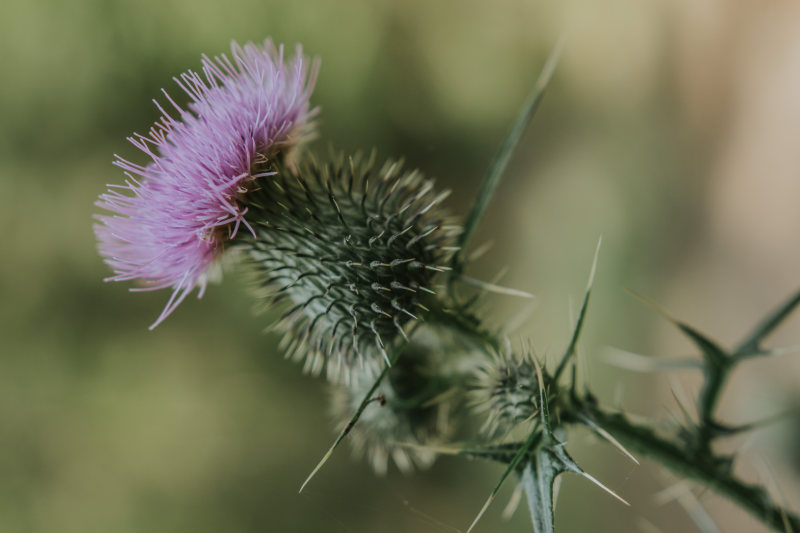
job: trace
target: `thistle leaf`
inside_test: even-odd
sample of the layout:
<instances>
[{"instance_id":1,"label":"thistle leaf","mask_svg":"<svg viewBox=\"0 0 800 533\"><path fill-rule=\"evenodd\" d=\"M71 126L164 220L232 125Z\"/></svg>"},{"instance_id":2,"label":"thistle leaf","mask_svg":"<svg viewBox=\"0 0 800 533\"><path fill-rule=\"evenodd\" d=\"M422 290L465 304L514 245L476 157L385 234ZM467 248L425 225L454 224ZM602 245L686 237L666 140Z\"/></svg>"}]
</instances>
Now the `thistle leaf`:
<instances>
[{"instance_id":1,"label":"thistle leaf","mask_svg":"<svg viewBox=\"0 0 800 533\"><path fill-rule=\"evenodd\" d=\"M482 183L481 188L465 221L464 228L456 245L459 249L453 257L451 263L458 273L463 270L462 255L468 245L498 186L508 163L524 131L536 112L558 62L564 42L563 37L556 44L551 51L541 71L533 88L508 135L495 156Z\"/></svg>"},{"instance_id":2,"label":"thistle leaf","mask_svg":"<svg viewBox=\"0 0 800 533\"><path fill-rule=\"evenodd\" d=\"M523 445L518 450L509 463L507 468L494 488L486 501L468 529L466 533L470 533L493 501L506 479L517 467L521 460L535 445L542 435L538 430L538 423L531 432Z\"/></svg>"},{"instance_id":3,"label":"thistle leaf","mask_svg":"<svg viewBox=\"0 0 800 533\"><path fill-rule=\"evenodd\" d=\"M727 364L730 357L727 351L705 334L674 317L661 306L648 298L628 288L630 294L655 310L672 323L694 343L700 350L705 359L714 366L723 366Z\"/></svg>"},{"instance_id":4,"label":"thistle leaf","mask_svg":"<svg viewBox=\"0 0 800 533\"><path fill-rule=\"evenodd\" d=\"M575 353L576 346L583 326L594 281L599 258L599 254L602 243L602 236L598 241L596 248L584 297L573 332L570 342L563 355L553 376L553 380L557 381L569 361Z\"/></svg>"},{"instance_id":5,"label":"thistle leaf","mask_svg":"<svg viewBox=\"0 0 800 533\"><path fill-rule=\"evenodd\" d=\"M760 355L765 355L761 349L760 344L773 330L779 326L800 303L800 290L783 304L766 317L741 343L735 351L735 356L742 358Z\"/></svg>"},{"instance_id":6,"label":"thistle leaf","mask_svg":"<svg viewBox=\"0 0 800 533\"><path fill-rule=\"evenodd\" d=\"M493 444L477 446L469 443L456 443L448 445L428 445L406 442L396 442L396 446L414 449L421 449L430 451L439 454L453 456L463 456L475 459L482 459L491 460L507 464L511 462L518 455L520 448L520 443ZM542 436L541 432L536 432L535 437L532 442L530 448L533 449L539 444Z\"/></svg>"},{"instance_id":7,"label":"thistle leaf","mask_svg":"<svg viewBox=\"0 0 800 533\"><path fill-rule=\"evenodd\" d=\"M299 492L302 492L307 485L330 458L335 450L344 439L350 432L358 421L365 408L372 400L375 392L387 374L391 366L385 366L370 389L365 395L361 403L356 411L337 437L334 442L300 487ZM392 358L391 363L395 363L401 354L402 350L398 350Z\"/></svg>"},{"instance_id":8,"label":"thistle leaf","mask_svg":"<svg viewBox=\"0 0 800 533\"><path fill-rule=\"evenodd\" d=\"M700 349L705 359L711 363L720 366L724 364L729 357L729 354L715 342L691 326L681 322L676 322L676 326Z\"/></svg>"}]
</instances>

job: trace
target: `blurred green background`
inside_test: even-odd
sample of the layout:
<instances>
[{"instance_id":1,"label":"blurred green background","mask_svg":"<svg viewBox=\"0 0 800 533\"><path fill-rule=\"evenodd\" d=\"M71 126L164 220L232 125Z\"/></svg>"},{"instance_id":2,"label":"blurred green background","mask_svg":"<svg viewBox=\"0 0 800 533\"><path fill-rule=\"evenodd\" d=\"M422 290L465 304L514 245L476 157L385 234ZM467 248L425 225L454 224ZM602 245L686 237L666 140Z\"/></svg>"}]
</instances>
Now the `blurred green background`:
<instances>
[{"instance_id":1,"label":"blurred green background","mask_svg":"<svg viewBox=\"0 0 800 533\"><path fill-rule=\"evenodd\" d=\"M680 317L730 344L799 284L800 193L800 10L796 2L698 2L463 0L157 1L7 0L0 5L0 114L0 211L5 241L0 278L0 532L336 532L465 531L501 472L499 465L444 458L431 470L406 479L395 471L380 479L345 451L338 453L302 496L296 489L333 438L324 386L279 356L276 335L261 332L270 318L252 314L253 300L235 275L210 288L204 300L189 299L156 331L147 331L169 294L129 294L123 284L103 284L108 271L97 254L91 226L95 197L124 176L111 164L113 152L141 161L124 137L147 129L158 116L151 100L163 86L177 96L171 77L199 65L199 55L226 53L231 39L300 43L323 63L313 102L322 108L316 147L377 148L381 156L401 156L454 192L449 205L454 213L465 214L481 177L557 37L566 31L569 42L543 106L526 136L475 242L495 241L491 253L474 266L473 275L488 278L507 266L504 283L536 294L536 308L519 330L544 357L562 350L570 324L570 303L581 295L595 243L602 233L604 245L582 356L591 382L603 400L635 413L673 420L679 411L673 396L692 396L698 376L649 377L611 368L602 362L607 345L664 356L690 354L691 348L661 320L623 291L628 286L664 304ZM568 444L581 465L634 504L626 509L581 479L565 478L557 512L559 531L689 531L697 529L669 493L676 481L651 463L635 469L615 451L577 431ZM749 365L733 382L722 407L725 419L746 422L794 402L800 376L797 358ZM788 428L780 426L733 446L742 449L741 474L779 487L787 501L800 501L796 444ZM696 492L723 531L760 531L753 520L707 491ZM524 503L510 522L500 520L509 486L475 531L530 531ZM523 316L526 302L497 297L487 311L496 321ZM774 345L800 344L796 319L775 335Z\"/></svg>"}]
</instances>

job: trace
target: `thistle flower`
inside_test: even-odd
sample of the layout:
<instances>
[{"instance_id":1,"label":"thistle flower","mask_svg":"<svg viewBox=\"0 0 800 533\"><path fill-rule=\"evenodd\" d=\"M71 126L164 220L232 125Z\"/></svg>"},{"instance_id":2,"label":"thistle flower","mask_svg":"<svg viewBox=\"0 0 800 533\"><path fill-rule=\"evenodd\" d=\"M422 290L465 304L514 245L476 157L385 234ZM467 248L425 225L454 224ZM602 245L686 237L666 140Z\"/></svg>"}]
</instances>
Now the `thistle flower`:
<instances>
[{"instance_id":1,"label":"thistle flower","mask_svg":"<svg viewBox=\"0 0 800 533\"><path fill-rule=\"evenodd\" d=\"M395 340L406 336L408 327L429 310L425 303L434 294L433 281L453 252L452 243L459 228L447 224L438 206L448 193L435 194L432 181L423 179L418 172L402 172L399 162L388 162L381 169L357 156L353 158L336 157L322 165L310 158L293 171L279 166L277 174L260 182L260 189L249 194L246 200L249 224L256 229L257 237L244 243L258 271L258 281L266 290L271 304L286 300L290 306L280 321L288 356L304 361L306 370L318 374L326 365L329 379L346 380L354 365L389 359L386 351Z\"/></svg>"},{"instance_id":2,"label":"thistle flower","mask_svg":"<svg viewBox=\"0 0 800 533\"><path fill-rule=\"evenodd\" d=\"M311 68L299 45L292 60L285 60L283 46L275 47L269 39L263 45L231 43L232 59L223 54L213 59L202 56L202 74L190 70L174 80L190 99L188 106L182 109L164 90L165 99L175 108L171 115L156 101L162 115L146 136L136 134L128 140L152 160L143 166L116 155L115 165L123 169L128 178L123 185L109 185L108 191L101 195L96 205L113 213L96 217L101 222L95 226L100 253L114 272L111 281L138 280L143 286L139 290L172 289L172 295L151 329L172 312L195 287L199 287L199 298L205 290L210 268L242 224L252 231L244 217L243 196L264 173L264 166L307 138L313 129L310 120L318 110L309 108L309 98L315 81L316 63Z\"/></svg>"},{"instance_id":3,"label":"thistle flower","mask_svg":"<svg viewBox=\"0 0 800 533\"><path fill-rule=\"evenodd\" d=\"M507 434L519 424L532 419L538 414L540 405L539 384L534 356L529 350L524 350L520 356L510 351L495 352L490 358L477 368L476 379L471 391L472 402L477 413L484 413L487 417L482 430L492 436ZM546 391L551 379L542 369Z\"/></svg>"},{"instance_id":4,"label":"thistle flower","mask_svg":"<svg viewBox=\"0 0 800 533\"><path fill-rule=\"evenodd\" d=\"M409 473L415 468L426 468L433 464L436 455L435 446L447 442L454 428L451 416L455 407L454 396L445 394L452 384L437 374L435 354L430 347L413 341L405 349L403 355L382 382L371 401L350 433L349 438L355 456L365 456L375 472L381 475L387 472L390 458L401 472ZM347 423L381 372L380 364L367 363L351 374L351 378L347 386L339 384L332 386L331 408L334 419L342 425Z\"/></svg>"}]
</instances>

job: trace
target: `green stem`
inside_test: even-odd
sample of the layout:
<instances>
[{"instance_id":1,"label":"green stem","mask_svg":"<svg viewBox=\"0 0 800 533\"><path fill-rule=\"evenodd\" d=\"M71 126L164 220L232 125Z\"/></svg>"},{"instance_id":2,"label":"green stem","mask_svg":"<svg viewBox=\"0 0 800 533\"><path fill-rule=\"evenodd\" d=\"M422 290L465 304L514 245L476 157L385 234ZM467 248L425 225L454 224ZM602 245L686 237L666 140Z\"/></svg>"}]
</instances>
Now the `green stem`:
<instances>
[{"instance_id":1,"label":"green stem","mask_svg":"<svg viewBox=\"0 0 800 533\"><path fill-rule=\"evenodd\" d=\"M528 500L528 504L532 522L535 533L540 533L549 532L554 530L554 514L552 506L548 505L542 505L542 502L547 502L552 501L553 491L553 487L549 480L542 480L542 469L538 468L534 469L533 463L529 462L522 471L521 480Z\"/></svg>"},{"instance_id":2,"label":"green stem","mask_svg":"<svg viewBox=\"0 0 800 533\"><path fill-rule=\"evenodd\" d=\"M657 461L676 473L702 483L733 502L776 531L800 531L800 517L773 502L768 494L762 487L746 483L734 477L732 473L732 460L715 460L707 456L699 456L676 443L657 435L652 428L632 422L622 415L605 412L589 402L584 402L577 405L573 404L570 413L565 413L565 417L574 419L579 414L590 417L596 424L607 431L626 446Z\"/></svg>"},{"instance_id":3,"label":"green stem","mask_svg":"<svg viewBox=\"0 0 800 533\"><path fill-rule=\"evenodd\" d=\"M717 364L711 363L706 365L704 369L705 375L705 379L700 393L699 402L699 412L702 422L700 426L700 447L706 451L710 450L711 440L720 433L718 432L719 426L714 416L717 404L722 393L724 385L732 367L734 360L730 359L723 363Z\"/></svg>"},{"instance_id":4,"label":"green stem","mask_svg":"<svg viewBox=\"0 0 800 533\"><path fill-rule=\"evenodd\" d=\"M657 461L670 470L691 480L701 483L727 498L774 530L782 532L800 532L800 516L775 503L764 488L738 479L733 472L734 457L715 454L711 445L713 438L719 434L720 426L716 422L713 415L728 375L737 362L737 358L725 352L698 332L683 324L678 325L698 344L706 357L706 379L700 394L699 406L701 424L693 442L682 442L675 438L659 435L653 427L632 422L623 415L602 410L590 395L558 394L558 381L553 380L550 410L558 413L558 424L585 424L588 419L630 449ZM503 343L492 332L482 329L480 321L472 316L465 315L463 309L455 311L439 306L432 309L431 317L434 322L451 329L487 353L500 348ZM527 453L529 443L516 443L517 450ZM569 356L577 336L577 332L567 351ZM527 484L533 483L532 472L528 472Z\"/></svg>"},{"instance_id":5,"label":"green stem","mask_svg":"<svg viewBox=\"0 0 800 533\"><path fill-rule=\"evenodd\" d=\"M800 516L775 503L765 489L759 486L747 483L735 477L733 473L733 458L713 454L710 442L714 434L710 433L715 426L713 412L733 363L730 359L710 368L701 396L701 411L704 415L701 428L710 428L700 434L700 446L683 444L677 441L660 435L650 426L634 423L621 414L610 413L599 408L593 399L555 393L551 399L551 411L559 413L559 424L584 424L587 417L630 449L655 460L672 471L689 479L702 483L733 502L774 530L784 532L800 532ZM501 342L492 333L481 329L478 319L440 310L434 314L436 322L452 329L484 350L500 348ZM523 443L517 445L527 448Z\"/></svg>"}]
</instances>

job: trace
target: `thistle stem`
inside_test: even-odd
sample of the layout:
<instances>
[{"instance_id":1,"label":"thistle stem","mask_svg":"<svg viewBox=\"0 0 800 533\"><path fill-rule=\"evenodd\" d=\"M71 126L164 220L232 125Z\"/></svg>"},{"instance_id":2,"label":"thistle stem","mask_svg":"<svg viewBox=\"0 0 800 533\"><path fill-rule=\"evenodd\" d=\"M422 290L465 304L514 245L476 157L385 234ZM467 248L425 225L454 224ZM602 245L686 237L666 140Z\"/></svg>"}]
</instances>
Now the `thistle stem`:
<instances>
[{"instance_id":1,"label":"thistle stem","mask_svg":"<svg viewBox=\"0 0 800 533\"><path fill-rule=\"evenodd\" d=\"M732 369L736 360L732 359L728 359L723 362L715 364L707 364L704 368L705 376L705 380L700 393L699 410L702 421L701 430L701 440L700 445L708 450L711 440L715 435L715 429L717 426L714 416L719 398L722 394L723 388L731 369Z\"/></svg>"},{"instance_id":2,"label":"thistle stem","mask_svg":"<svg viewBox=\"0 0 800 533\"><path fill-rule=\"evenodd\" d=\"M706 365L706 379L700 398L701 425L697 434L698 441L682 443L673 437L659 435L652 426L634 423L621 414L608 412L600 408L591 395L563 394L554 393L550 400L549 411L557 413L558 425L586 425L588 420L611 435L625 446L658 462L668 469L689 479L701 483L730 500L775 531L786 532L800 532L800 516L775 502L764 488L738 479L733 472L734 457L715 454L710 446L717 427L713 414L727 377L737 361L733 356L715 360L719 365ZM436 322L462 335L480 349L487 351L502 346L502 341L490 332L482 329L480 322L472 317L463 317L460 313L441 311L434 314ZM524 443L516 443L511 447L526 447ZM528 474L527 484L533 482Z\"/></svg>"},{"instance_id":3,"label":"thistle stem","mask_svg":"<svg viewBox=\"0 0 800 533\"><path fill-rule=\"evenodd\" d=\"M678 474L702 483L733 502L776 531L800 531L800 516L774 503L767 492L762 487L747 483L734 477L732 470L733 459L717 460L707 456L700 456L672 441L657 435L652 428L632 422L621 414L609 413L588 402L575 403L574 398L569 412L562 411L562 417L573 419L580 415L589 416L593 422L611 434L626 446L639 453L648 456Z\"/></svg>"}]
</instances>

